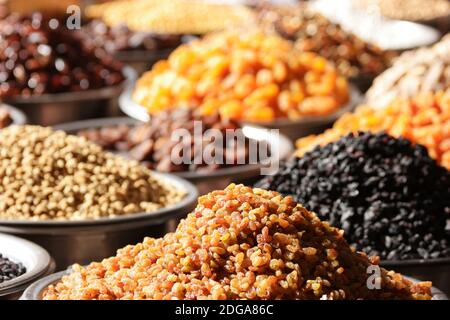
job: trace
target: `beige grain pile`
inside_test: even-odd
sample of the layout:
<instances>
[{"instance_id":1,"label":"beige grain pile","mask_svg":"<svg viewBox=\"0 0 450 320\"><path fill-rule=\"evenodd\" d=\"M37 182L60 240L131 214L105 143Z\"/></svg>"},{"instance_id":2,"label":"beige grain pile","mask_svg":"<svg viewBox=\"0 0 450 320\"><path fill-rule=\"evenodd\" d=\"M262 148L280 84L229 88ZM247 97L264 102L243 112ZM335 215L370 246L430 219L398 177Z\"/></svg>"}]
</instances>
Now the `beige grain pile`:
<instances>
[{"instance_id":1,"label":"beige grain pile","mask_svg":"<svg viewBox=\"0 0 450 320\"><path fill-rule=\"evenodd\" d=\"M68 135L64 132L36 126L13 126L0 130L0 219L17 220L74 220L93 219L142 212L151 212L178 202L183 198L185 191L179 190L154 176L149 170L133 162L103 151L99 146L80 137Z\"/></svg>"},{"instance_id":2,"label":"beige grain pile","mask_svg":"<svg viewBox=\"0 0 450 320\"><path fill-rule=\"evenodd\" d=\"M101 19L110 26L114 26L123 24L135 31L149 31L157 33L180 34L204 34L235 27L253 27L256 23L256 17L253 11L245 6L209 3L204 1L194 0L172 0L168 1L154 0L121 0L102 4L89 6L86 11L88 17Z\"/></svg>"},{"instance_id":3,"label":"beige grain pile","mask_svg":"<svg viewBox=\"0 0 450 320\"><path fill-rule=\"evenodd\" d=\"M371 0L356 0L358 1L353 1L356 5L366 9L368 8L377 9L382 15L392 19L418 21L429 21L435 19L441 19L450 16L450 2L446 0Z\"/></svg>"},{"instance_id":4,"label":"beige grain pile","mask_svg":"<svg viewBox=\"0 0 450 320\"><path fill-rule=\"evenodd\" d=\"M74 266L74 272L45 290L43 299L430 299L430 283L413 284L395 272L381 269L381 289L369 289L367 285L367 267L378 262L376 257L369 258L351 248L343 238L343 232L320 221L317 216L294 202L291 197L283 197L275 192L235 185L231 185L224 190L216 191L199 198L198 207L181 222L176 231L158 239L146 238L143 243L121 249L116 256L104 260L100 263L92 263L88 267Z\"/></svg>"}]
</instances>

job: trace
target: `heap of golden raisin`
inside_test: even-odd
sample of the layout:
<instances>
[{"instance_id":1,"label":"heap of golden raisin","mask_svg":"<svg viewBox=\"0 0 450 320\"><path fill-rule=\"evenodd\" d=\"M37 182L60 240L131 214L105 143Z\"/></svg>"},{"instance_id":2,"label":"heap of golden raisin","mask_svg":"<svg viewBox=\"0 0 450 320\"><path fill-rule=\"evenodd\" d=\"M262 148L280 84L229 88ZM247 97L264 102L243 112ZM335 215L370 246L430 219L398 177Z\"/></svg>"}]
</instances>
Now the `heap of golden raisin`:
<instances>
[{"instance_id":1,"label":"heap of golden raisin","mask_svg":"<svg viewBox=\"0 0 450 320\"><path fill-rule=\"evenodd\" d=\"M180 47L172 53L168 59L159 62L139 79L133 95L134 101L147 108L150 114L173 108L199 108L204 115L219 113L223 118L256 122L273 120L279 118L299 119L305 116L318 116L330 114L337 110L349 100L348 83L327 60L313 53L296 51L290 42L279 37L258 32L252 32L242 35L230 31L213 35Z\"/></svg>"},{"instance_id":2,"label":"heap of golden raisin","mask_svg":"<svg viewBox=\"0 0 450 320\"><path fill-rule=\"evenodd\" d=\"M379 267L379 259L357 251L346 242L343 231L333 227L319 219L317 215L293 201L292 196L284 197L277 192L231 184L224 190L217 190L199 198L197 208L181 221L174 233L168 233L162 238L145 238L143 242L120 249L116 256L92 263L86 267L75 265L72 272L44 290L43 300L211 300L320 300L383 300L387 299L404 300L431 300L431 282L412 283L400 274ZM367 286L370 281L368 272L370 266L379 269L380 287L376 291Z\"/></svg>"}]
</instances>

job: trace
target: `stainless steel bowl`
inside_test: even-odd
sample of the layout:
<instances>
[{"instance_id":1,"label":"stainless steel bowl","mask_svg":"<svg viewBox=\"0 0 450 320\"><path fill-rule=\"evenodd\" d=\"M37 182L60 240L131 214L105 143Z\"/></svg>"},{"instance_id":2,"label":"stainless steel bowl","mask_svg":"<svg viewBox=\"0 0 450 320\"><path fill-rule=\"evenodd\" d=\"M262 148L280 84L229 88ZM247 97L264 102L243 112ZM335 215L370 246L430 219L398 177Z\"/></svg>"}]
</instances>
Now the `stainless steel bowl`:
<instances>
[{"instance_id":1,"label":"stainless steel bowl","mask_svg":"<svg viewBox=\"0 0 450 320\"><path fill-rule=\"evenodd\" d=\"M167 49L156 52L151 52L143 50L127 51L120 51L115 53L114 55L116 59L131 67L136 71L137 75L140 75L149 70L154 64L160 60L165 59L169 56L173 49Z\"/></svg>"},{"instance_id":2,"label":"stainless steel bowl","mask_svg":"<svg viewBox=\"0 0 450 320\"><path fill-rule=\"evenodd\" d=\"M198 194L194 185L184 179L171 175L154 173L157 177L174 186L186 191L186 196L182 201L174 205L149 213L139 213L109 218L102 218L95 220L69 221L20 221L0 220L0 232L23 237L40 245L49 251L56 261L57 270L62 270L74 263L80 263L85 264L91 261L96 261L115 254L116 250L126 245L141 242L144 237L149 236L159 237L166 233L172 220L182 217L191 211L195 205Z\"/></svg>"},{"instance_id":3,"label":"stainless steel bowl","mask_svg":"<svg viewBox=\"0 0 450 320\"><path fill-rule=\"evenodd\" d=\"M15 263L21 263L26 267L26 272L22 275L18 277L0 284L0 299L12 299L20 297L24 289L40 278L54 272L54 264L51 257L45 249L29 241L9 235L0 234L0 253L1 253Z\"/></svg>"},{"instance_id":4,"label":"stainless steel bowl","mask_svg":"<svg viewBox=\"0 0 450 320\"><path fill-rule=\"evenodd\" d=\"M183 178L195 184L201 194L207 193L213 190L224 188L232 182L237 183L244 183L250 185L257 180L261 178L261 172L262 166L255 164L248 164L225 168L210 172L200 172L196 171L188 172L177 172L173 174ZM293 153L293 146L290 140L282 134L278 136L264 128L248 125L243 127L243 131L244 135L251 139L266 141L272 148L276 148L271 160L272 163L277 163L288 158ZM117 125L136 125L140 121L126 117L121 117L119 118L114 118L94 119L74 122L53 126L57 130L62 130L70 134L76 134L79 130L92 129Z\"/></svg>"},{"instance_id":5,"label":"stainless steel bowl","mask_svg":"<svg viewBox=\"0 0 450 320\"><path fill-rule=\"evenodd\" d=\"M256 123L244 122L243 125L259 126L271 129L279 129L281 134L282 134L293 140L312 134L320 133L325 129L333 124L333 122L345 113L353 110L363 99L358 89L354 86L350 84L350 99L348 103L332 114L325 116L315 116L305 117L300 120L279 119L269 122L260 122ZM119 99L119 105L122 111L123 112L130 117L144 122L149 120L150 116L145 108L133 101L132 97L133 91L133 87L128 87L121 95Z\"/></svg>"},{"instance_id":6,"label":"stainless steel bowl","mask_svg":"<svg viewBox=\"0 0 450 320\"><path fill-rule=\"evenodd\" d=\"M28 121L27 117L23 112L16 108L6 104L0 104L0 109L4 108L8 110L12 120L13 121L12 124L19 125L23 125L27 123Z\"/></svg>"},{"instance_id":7,"label":"stainless steel bowl","mask_svg":"<svg viewBox=\"0 0 450 320\"><path fill-rule=\"evenodd\" d=\"M423 281L432 281L434 285L441 289L446 294L450 296L450 258L441 258L437 259L424 260L422 259L398 261L382 261L381 265L388 269L392 269L405 275L413 277Z\"/></svg>"},{"instance_id":8,"label":"stainless steel bowl","mask_svg":"<svg viewBox=\"0 0 450 320\"><path fill-rule=\"evenodd\" d=\"M310 7L332 21L339 24L346 30L350 30L359 37L367 42L375 44L385 50L408 50L424 46L430 45L438 41L441 35L436 29L422 24L401 20L397 20L386 18L374 12L370 13L368 11L353 5L353 0L339 1L316 0L318 1L311 1Z\"/></svg>"},{"instance_id":9,"label":"stainless steel bowl","mask_svg":"<svg viewBox=\"0 0 450 320\"><path fill-rule=\"evenodd\" d=\"M42 279L37 281L28 287L24 292L20 299L21 300L26 300L30 301L35 300L42 300L43 295L44 291L49 285L54 284L60 281L62 277L71 273L71 269L67 269L69 270L62 271L46 277ZM449 300L449 298L441 291L437 287L432 287L431 291L433 296L432 300ZM412 281L417 282L418 280L408 277L404 277Z\"/></svg>"},{"instance_id":10,"label":"stainless steel bowl","mask_svg":"<svg viewBox=\"0 0 450 320\"><path fill-rule=\"evenodd\" d=\"M146 122L150 120L150 116L145 108L134 101L132 98L134 87L133 85L127 88L119 97L119 106L122 112L128 116L139 121Z\"/></svg>"},{"instance_id":11,"label":"stainless steel bowl","mask_svg":"<svg viewBox=\"0 0 450 320\"><path fill-rule=\"evenodd\" d=\"M70 121L115 115L119 112L117 100L123 90L136 80L137 74L131 67L125 67L123 71L126 78L124 82L118 85L95 90L91 90L80 92L73 92L53 94L46 94L38 96L22 97L21 96L4 99L5 102L17 108L25 113L31 123L46 126Z\"/></svg>"}]
</instances>

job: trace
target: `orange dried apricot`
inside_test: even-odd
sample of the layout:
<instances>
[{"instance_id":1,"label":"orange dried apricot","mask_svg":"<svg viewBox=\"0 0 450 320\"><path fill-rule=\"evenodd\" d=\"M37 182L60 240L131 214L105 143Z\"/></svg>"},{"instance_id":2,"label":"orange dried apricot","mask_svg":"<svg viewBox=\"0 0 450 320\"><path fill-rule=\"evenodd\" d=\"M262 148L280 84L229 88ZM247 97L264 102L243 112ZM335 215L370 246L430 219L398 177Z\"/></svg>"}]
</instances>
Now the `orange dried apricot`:
<instances>
[{"instance_id":1,"label":"orange dried apricot","mask_svg":"<svg viewBox=\"0 0 450 320\"><path fill-rule=\"evenodd\" d=\"M198 108L205 114L219 113L226 118L253 122L273 120L277 118L297 119L308 115L321 116L334 112L349 100L349 88L346 79L338 75L333 65L323 58L314 53L297 51L291 43L277 36L254 32L243 34L226 32L212 35L180 47L171 54L167 61L159 62L139 79L134 91L133 100L146 108L151 115L166 109L181 107Z\"/></svg>"}]
</instances>

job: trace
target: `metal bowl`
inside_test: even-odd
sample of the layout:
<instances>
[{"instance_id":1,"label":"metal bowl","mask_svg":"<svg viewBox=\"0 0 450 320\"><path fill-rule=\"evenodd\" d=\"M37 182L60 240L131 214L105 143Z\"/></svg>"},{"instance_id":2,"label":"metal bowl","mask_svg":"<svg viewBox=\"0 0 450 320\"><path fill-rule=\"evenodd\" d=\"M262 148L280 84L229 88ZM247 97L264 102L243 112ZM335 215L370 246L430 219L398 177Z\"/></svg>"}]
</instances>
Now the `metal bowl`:
<instances>
[{"instance_id":1,"label":"metal bowl","mask_svg":"<svg viewBox=\"0 0 450 320\"><path fill-rule=\"evenodd\" d=\"M167 59L170 55L178 46L182 44L186 44L198 38L197 36L193 35L183 35L179 45L173 47L169 47L165 49L154 51L154 52L146 50L134 50L118 51L114 53L114 57L118 60L131 67L136 71L137 75L140 75L147 71L149 71L154 64L160 60Z\"/></svg>"},{"instance_id":2,"label":"metal bowl","mask_svg":"<svg viewBox=\"0 0 450 320\"><path fill-rule=\"evenodd\" d=\"M37 281L28 287L24 292L20 299L21 300L26 300L30 301L35 300L42 300L43 294L45 289L50 285L55 284L60 281L62 277L71 273L70 269L63 271L51 275ZM432 300L449 300L449 298L441 291L435 287L432 287L431 291L433 296ZM418 280L408 277L404 277L414 282L418 282Z\"/></svg>"},{"instance_id":3,"label":"metal bowl","mask_svg":"<svg viewBox=\"0 0 450 320\"><path fill-rule=\"evenodd\" d=\"M146 122L150 120L150 116L145 108L134 101L132 98L134 86L130 86L120 95L119 100L119 106L122 112L128 116L139 121Z\"/></svg>"},{"instance_id":4,"label":"metal bowl","mask_svg":"<svg viewBox=\"0 0 450 320\"><path fill-rule=\"evenodd\" d=\"M12 123L12 124L19 125L23 125L27 123L28 121L27 117L26 116L23 112L16 108L6 104L0 104L0 109L1 109L5 108L9 113L13 122Z\"/></svg>"},{"instance_id":5,"label":"metal bowl","mask_svg":"<svg viewBox=\"0 0 450 320\"><path fill-rule=\"evenodd\" d=\"M332 114L324 116L314 116L304 117L299 120L279 119L268 122L260 122L256 123L246 122L241 123L244 125L259 126L271 129L279 129L281 134L285 135L292 140L312 134L323 132L323 130L330 126L336 120L345 113L351 111L362 101L362 97L358 89L354 86L350 84L350 99L348 103ZM119 105L122 111L123 112L130 117L144 122L149 120L150 116L145 108L132 100L133 87L130 87L122 93L119 99Z\"/></svg>"},{"instance_id":6,"label":"metal bowl","mask_svg":"<svg viewBox=\"0 0 450 320\"><path fill-rule=\"evenodd\" d=\"M133 68L138 76L149 70L154 64L160 60L168 58L173 49L166 49L161 51L153 52L143 50L123 51L119 51L114 54L114 56L116 59Z\"/></svg>"},{"instance_id":7,"label":"metal bowl","mask_svg":"<svg viewBox=\"0 0 450 320\"><path fill-rule=\"evenodd\" d=\"M54 272L54 264L51 257L45 249L29 241L9 235L0 234L0 253L16 263L21 263L26 267L26 272L22 275L6 282L0 283L0 299L11 299L20 296L24 289L41 277L42 277Z\"/></svg>"},{"instance_id":8,"label":"metal bowl","mask_svg":"<svg viewBox=\"0 0 450 320\"><path fill-rule=\"evenodd\" d=\"M431 281L446 294L450 296L450 258L440 258L434 259L425 260L421 259L398 261L389 261L385 260L380 262L382 266L388 269L392 269L405 275L413 277L423 281Z\"/></svg>"},{"instance_id":9,"label":"metal bowl","mask_svg":"<svg viewBox=\"0 0 450 320\"><path fill-rule=\"evenodd\" d=\"M34 221L0 220L0 232L16 235L37 243L48 250L55 259L57 270L61 270L76 262L84 264L94 260L99 260L115 254L116 250L126 245L141 242L145 236L161 236L166 233L171 221L186 215L195 206L198 195L196 188L189 182L176 176L157 173L153 174L167 183L186 191L186 197L178 203L150 213L139 213L107 218L102 218L94 220L68 221Z\"/></svg>"},{"instance_id":10,"label":"metal bowl","mask_svg":"<svg viewBox=\"0 0 450 320\"><path fill-rule=\"evenodd\" d=\"M253 184L260 176L262 165L254 164L248 164L219 169L211 172L192 171L182 172L174 172L173 174L183 178L195 184L201 194L209 192L216 189L223 189L232 182L238 183ZM277 137L267 129L248 125L243 127L243 132L245 136L251 139L262 141L267 141L271 147L277 149L271 160L272 163L277 163L289 157L293 151L293 146L290 140L286 137L282 135L278 135L278 143L272 143ZM119 118L114 118L94 119L63 124L53 127L57 130L62 130L70 134L76 134L79 130L92 129L117 125L126 125L131 126L136 125L140 121L126 117L121 117ZM126 153L119 153L126 157ZM277 153L277 158L274 157Z\"/></svg>"},{"instance_id":11,"label":"metal bowl","mask_svg":"<svg viewBox=\"0 0 450 320\"><path fill-rule=\"evenodd\" d=\"M92 118L118 114L118 110L117 99L123 90L136 80L137 76L135 71L131 67L126 67L122 70L126 80L120 84L115 86L98 89L79 92L72 92L53 94L45 94L37 96L25 97L20 96L3 99L5 102L21 110L28 118L31 123L46 126L65 122Z\"/></svg>"},{"instance_id":12,"label":"metal bowl","mask_svg":"<svg viewBox=\"0 0 450 320\"><path fill-rule=\"evenodd\" d=\"M384 17L376 12L370 12L354 5L357 1L349 0L332 1L322 0L311 1L310 7L314 10L317 11L333 22L339 24L346 30L350 31L366 41L377 45L385 50L408 50L419 47L430 45L440 39L440 33L436 29L422 24L408 21L391 19Z\"/></svg>"}]
</instances>

